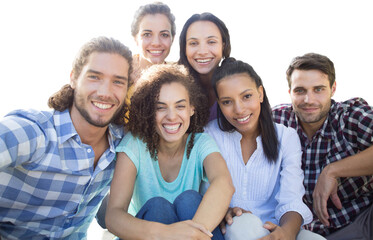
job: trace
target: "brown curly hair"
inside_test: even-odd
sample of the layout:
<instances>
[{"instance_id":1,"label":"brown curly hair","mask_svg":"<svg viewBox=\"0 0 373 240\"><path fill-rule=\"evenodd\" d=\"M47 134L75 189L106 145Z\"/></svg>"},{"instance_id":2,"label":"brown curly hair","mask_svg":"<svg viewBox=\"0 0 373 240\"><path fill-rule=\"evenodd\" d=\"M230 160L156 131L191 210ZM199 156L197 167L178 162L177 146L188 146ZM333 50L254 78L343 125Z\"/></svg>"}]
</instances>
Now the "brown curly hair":
<instances>
[{"instance_id":1,"label":"brown curly hair","mask_svg":"<svg viewBox=\"0 0 373 240\"><path fill-rule=\"evenodd\" d=\"M128 62L129 65L128 76L129 79L132 72L132 54L128 47L124 45L119 41L112 38L104 37L97 37L83 45L75 59L73 63L73 78L77 79L81 73L83 67L87 64L89 57L93 52L108 53L118 54L125 58ZM67 109L71 108L74 100L74 89L71 88L70 84L65 84L59 91L55 93L49 98L48 102L48 106L58 111L63 111ZM113 123L123 125L125 121L126 112L128 111L128 107L125 103L122 109L113 120ZM128 84L128 89L131 83L130 78Z\"/></svg>"},{"instance_id":2,"label":"brown curly hair","mask_svg":"<svg viewBox=\"0 0 373 240\"><path fill-rule=\"evenodd\" d=\"M156 130L156 104L158 100L161 87L165 84L169 84L175 82L182 84L186 89L189 95L190 105L194 107L194 113L190 121L190 125L186 133L191 133L191 137L187 147L187 158L189 158L191 150L194 144L194 139L195 133L203 132L203 127L207 124L209 115L209 109L207 103L207 97L201 91L200 87L189 73L184 66L172 63L174 64L157 64L150 67L144 72L136 85L136 89L131 99L131 103L129 113L128 129L134 136L138 137L145 142L152 158L157 160L157 150L159 147L160 138Z\"/></svg>"}]
</instances>

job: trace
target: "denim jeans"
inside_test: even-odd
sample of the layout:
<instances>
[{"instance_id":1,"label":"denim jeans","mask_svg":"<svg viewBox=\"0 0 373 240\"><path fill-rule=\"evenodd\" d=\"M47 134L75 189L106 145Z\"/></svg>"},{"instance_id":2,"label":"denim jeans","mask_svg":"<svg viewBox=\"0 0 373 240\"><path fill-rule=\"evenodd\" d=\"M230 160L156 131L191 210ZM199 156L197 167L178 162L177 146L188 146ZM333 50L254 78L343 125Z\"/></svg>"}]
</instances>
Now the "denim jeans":
<instances>
[{"instance_id":1,"label":"denim jeans","mask_svg":"<svg viewBox=\"0 0 373 240\"><path fill-rule=\"evenodd\" d=\"M181 221L187 220L191 220L194 216L203 197L197 192L193 190L187 190L181 194L175 199L173 204L167 200L161 197L155 197L148 200L143 206L137 214L136 217L145 220L159 222L165 224L170 224ZM213 235L212 240L224 240L223 234L221 232L219 226L212 233Z\"/></svg>"}]
</instances>

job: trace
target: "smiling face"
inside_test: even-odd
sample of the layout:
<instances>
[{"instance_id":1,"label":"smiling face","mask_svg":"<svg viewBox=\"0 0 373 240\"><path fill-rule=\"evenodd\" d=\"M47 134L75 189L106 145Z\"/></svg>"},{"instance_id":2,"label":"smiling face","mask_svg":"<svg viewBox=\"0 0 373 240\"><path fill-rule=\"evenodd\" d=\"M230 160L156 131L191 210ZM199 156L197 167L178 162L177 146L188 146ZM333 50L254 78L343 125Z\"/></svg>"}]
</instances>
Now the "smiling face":
<instances>
[{"instance_id":1,"label":"smiling face","mask_svg":"<svg viewBox=\"0 0 373 240\"><path fill-rule=\"evenodd\" d=\"M168 143L174 143L182 140L182 139L189 127L190 123L190 119L194 112L194 107L190 105L189 95L186 88L182 84L175 82L169 84L165 84L160 88L159 98L156 104L156 130L160 137L160 144L167 142Z\"/></svg>"},{"instance_id":2,"label":"smiling face","mask_svg":"<svg viewBox=\"0 0 373 240\"><path fill-rule=\"evenodd\" d=\"M213 72L220 62L222 58L223 46L224 45L222 39L221 34L217 26L213 22L207 21L196 21L190 25L187 31L186 38L186 54L188 61L192 68L200 74L204 75L208 74L212 74Z\"/></svg>"},{"instance_id":3,"label":"smiling face","mask_svg":"<svg viewBox=\"0 0 373 240\"><path fill-rule=\"evenodd\" d=\"M81 72L76 80L73 73L71 75L71 86L74 90L74 100L71 112L72 118L82 123L82 121L97 127L106 127L123 107L125 97L127 93L129 64L125 58L118 54L93 52L89 57L87 64L83 67Z\"/></svg>"},{"instance_id":4,"label":"smiling face","mask_svg":"<svg viewBox=\"0 0 373 240\"><path fill-rule=\"evenodd\" d=\"M217 84L216 88L218 95L218 104L223 114L229 123L236 128L237 131L244 135L249 134L253 134L257 135L259 131L258 124L259 126L259 117L261 109L261 102L263 102L263 89L261 85L258 89L253 79L247 73L239 73L222 78Z\"/></svg>"},{"instance_id":5,"label":"smiling face","mask_svg":"<svg viewBox=\"0 0 373 240\"><path fill-rule=\"evenodd\" d=\"M319 127L322 125L326 118L330 109L331 103L331 98L334 94L336 87L336 83L331 87L327 75L318 70L294 70L291 76L291 87L289 91L294 111L301 122L302 126L306 128L311 125Z\"/></svg>"},{"instance_id":6,"label":"smiling face","mask_svg":"<svg viewBox=\"0 0 373 240\"><path fill-rule=\"evenodd\" d=\"M139 26L139 31L135 37L136 44L141 50L140 55L140 59L146 61L150 64L159 64L164 62L166 57L169 55L170 49L173 41L171 33L171 25L167 17L163 14L148 14L143 17Z\"/></svg>"}]
</instances>

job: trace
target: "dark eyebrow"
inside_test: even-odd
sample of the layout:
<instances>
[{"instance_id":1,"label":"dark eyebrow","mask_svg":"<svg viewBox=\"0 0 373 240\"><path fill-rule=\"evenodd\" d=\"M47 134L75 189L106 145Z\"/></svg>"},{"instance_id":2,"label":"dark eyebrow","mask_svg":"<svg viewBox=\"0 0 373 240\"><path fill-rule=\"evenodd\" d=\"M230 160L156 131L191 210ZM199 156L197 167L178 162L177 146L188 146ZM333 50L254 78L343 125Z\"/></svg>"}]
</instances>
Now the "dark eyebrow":
<instances>
[{"instance_id":1,"label":"dark eyebrow","mask_svg":"<svg viewBox=\"0 0 373 240\"><path fill-rule=\"evenodd\" d=\"M207 39L213 39L211 38L219 39L219 37L217 36L211 35L213 36L208 36ZM194 37L192 37L188 39L185 41L194 40L198 40L198 38Z\"/></svg>"},{"instance_id":2,"label":"dark eyebrow","mask_svg":"<svg viewBox=\"0 0 373 240\"><path fill-rule=\"evenodd\" d=\"M186 102L186 99L182 99L178 101L177 100L176 104L183 102Z\"/></svg>"},{"instance_id":3,"label":"dark eyebrow","mask_svg":"<svg viewBox=\"0 0 373 240\"><path fill-rule=\"evenodd\" d=\"M247 89L243 91L239 94L242 95L243 95L247 93L247 92L251 92L254 90L252 89ZM230 97L219 97L219 100L224 99L222 100L226 99L230 99Z\"/></svg>"},{"instance_id":4,"label":"dark eyebrow","mask_svg":"<svg viewBox=\"0 0 373 240\"><path fill-rule=\"evenodd\" d=\"M91 73L99 75L103 75L103 73L92 69L88 69L87 72L87 73ZM128 78L123 76L118 75L114 75L115 77L115 78L128 81Z\"/></svg>"},{"instance_id":5,"label":"dark eyebrow","mask_svg":"<svg viewBox=\"0 0 373 240\"><path fill-rule=\"evenodd\" d=\"M294 87L293 90L302 89L306 89L304 87L300 86L298 87Z\"/></svg>"},{"instance_id":6,"label":"dark eyebrow","mask_svg":"<svg viewBox=\"0 0 373 240\"><path fill-rule=\"evenodd\" d=\"M314 88L324 88L328 86L325 85L319 85L317 86L312 87Z\"/></svg>"},{"instance_id":7,"label":"dark eyebrow","mask_svg":"<svg viewBox=\"0 0 373 240\"><path fill-rule=\"evenodd\" d=\"M220 38L217 36L211 35L213 36L209 36L206 38Z\"/></svg>"},{"instance_id":8,"label":"dark eyebrow","mask_svg":"<svg viewBox=\"0 0 373 240\"><path fill-rule=\"evenodd\" d=\"M179 100L175 103L177 104L182 102L186 102L186 99L182 99L180 100ZM159 104L165 105L167 104L159 101L156 103Z\"/></svg>"},{"instance_id":9,"label":"dark eyebrow","mask_svg":"<svg viewBox=\"0 0 373 240\"><path fill-rule=\"evenodd\" d=\"M249 89L251 88L247 89L241 92L240 95L246 94L248 92L252 92L253 90L254 89Z\"/></svg>"},{"instance_id":10,"label":"dark eyebrow","mask_svg":"<svg viewBox=\"0 0 373 240\"><path fill-rule=\"evenodd\" d=\"M102 75L102 73L101 72L90 69L89 70L88 68L87 73L92 73L100 75Z\"/></svg>"}]
</instances>

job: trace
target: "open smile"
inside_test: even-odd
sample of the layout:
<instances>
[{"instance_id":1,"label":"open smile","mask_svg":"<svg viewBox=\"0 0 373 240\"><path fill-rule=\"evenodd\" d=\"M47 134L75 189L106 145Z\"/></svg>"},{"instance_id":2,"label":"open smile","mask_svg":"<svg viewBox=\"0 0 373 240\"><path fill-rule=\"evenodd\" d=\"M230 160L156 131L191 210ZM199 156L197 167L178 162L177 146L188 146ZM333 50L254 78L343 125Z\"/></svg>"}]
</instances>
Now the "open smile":
<instances>
[{"instance_id":1,"label":"open smile","mask_svg":"<svg viewBox=\"0 0 373 240\"><path fill-rule=\"evenodd\" d=\"M162 124L162 125L166 132L172 134L177 133L181 126L181 123L176 123L178 124Z\"/></svg>"},{"instance_id":2,"label":"open smile","mask_svg":"<svg viewBox=\"0 0 373 240\"><path fill-rule=\"evenodd\" d=\"M163 54L164 51L162 50L148 50L148 51L150 54L158 56Z\"/></svg>"},{"instance_id":3,"label":"open smile","mask_svg":"<svg viewBox=\"0 0 373 240\"><path fill-rule=\"evenodd\" d=\"M102 110L106 110L111 108L115 105L113 104L111 104L99 102L92 101L92 104L96 107Z\"/></svg>"},{"instance_id":4,"label":"open smile","mask_svg":"<svg viewBox=\"0 0 373 240\"><path fill-rule=\"evenodd\" d=\"M213 58L206 58L202 59L195 59L196 62L200 64L210 64L208 63L212 62Z\"/></svg>"},{"instance_id":5,"label":"open smile","mask_svg":"<svg viewBox=\"0 0 373 240\"><path fill-rule=\"evenodd\" d=\"M242 124L243 123L247 123L251 117L253 115L251 114L247 115L246 117L238 118L235 119L237 122Z\"/></svg>"}]
</instances>

